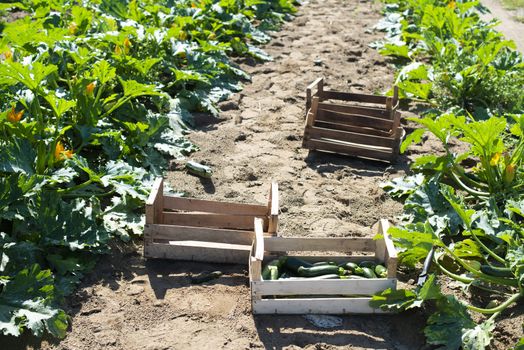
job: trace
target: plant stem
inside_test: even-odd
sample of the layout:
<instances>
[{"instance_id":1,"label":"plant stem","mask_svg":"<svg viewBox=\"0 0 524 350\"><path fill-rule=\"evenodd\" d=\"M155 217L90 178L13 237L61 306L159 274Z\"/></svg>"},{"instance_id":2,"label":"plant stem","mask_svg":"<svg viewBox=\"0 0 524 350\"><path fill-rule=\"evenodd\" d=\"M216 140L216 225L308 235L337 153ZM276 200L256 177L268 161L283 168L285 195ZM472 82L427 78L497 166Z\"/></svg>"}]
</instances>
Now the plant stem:
<instances>
[{"instance_id":1,"label":"plant stem","mask_svg":"<svg viewBox=\"0 0 524 350\"><path fill-rule=\"evenodd\" d=\"M443 246L443 249L450 255L465 269L471 273L476 277L482 279L491 283L504 285L514 287L518 287L518 281L515 279L504 279L484 274L478 270L476 270L467 264L465 262L446 246Z\"/></svg>"},{"instance_id":2,"label":"plant stem","mask_svg":"<svg viewBox=\"0 0 524 350\"><path fill-rule=\"evenodd\" d=\"M94 182L90 179L83 183L76 186L71 187L66 189L60 189L56 191L57 193L62 195L70 193L84 188L90 185L90 184Z\"/></svg>"},{"instance_id":3,"label":"plant stem","mask_svg":"<svg viewBox=\"0 0 524 350\"><path fill-rule=\"evenodd\" d=\"M506 262L505 259L504 259L500 257L485 245L484 245L474 232L474 231L468 228L470 230L469 231L474 239L481 247L483 249L493 258L499 262L503 264L507 263Z\"/></svg>"},{"instance_id":4,"label":"plant stem","mask_svg":"<svg viewBox=\"0 0 524 350\"><path fill-rule=\"evenodd\" d=\"M437 267L446 275L458 281L463 283L468 284L472 283L474 280L474 279L467 277L458 275L451 272L445 268L439 263L437 258L434 258L434 262Z\"/></svg>"},{"instance_id":5,"label":"plant stem","mask_svg":"<svg viewBox=\"0 0 524 350\"><path fill-rule=\"evenodd\" d=\"M490 320L503 311L509 306L513 303L517 301L522 295L520 293L516 293L509 298L504 302L496 307L489 309L482 308L476 307L472 305L466 304L467 308L473 311L485 314L494 314L490 319Z\"/></svg>"}]
</instances>

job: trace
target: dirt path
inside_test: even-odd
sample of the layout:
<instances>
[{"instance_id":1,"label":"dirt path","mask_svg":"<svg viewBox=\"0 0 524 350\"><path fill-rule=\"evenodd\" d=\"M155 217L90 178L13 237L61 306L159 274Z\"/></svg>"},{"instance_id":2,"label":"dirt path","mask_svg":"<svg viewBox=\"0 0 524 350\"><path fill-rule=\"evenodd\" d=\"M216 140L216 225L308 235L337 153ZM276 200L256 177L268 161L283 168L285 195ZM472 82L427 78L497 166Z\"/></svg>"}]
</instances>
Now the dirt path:
<instances>
[{"instance_id":1,"label":"dirt path","mask_svg":"<svg viewBox=\"0 0 524 350\"><path fill-rule=\"evenodd\" d=\"M390 86L393 78L392 68L367 44L381 36L368 30L380 19L377 4L368 1L316 0L302 6L295 20L285 25L266 48L276 60L263 64L242 63L242 67L252 75L252 83L246 83L244 91L222 105L221 119L211 124L202 119L200 129L189 136L202 149L191 158L211 165L216 170L212 181L204 181L180 171L169 172L167 179L171 186L191 196L245 202L265 202L271 179L279 182L281 198L280 234L287 236L372 236L371 226L380 218L392 218L401 211L401 205L385 197L378 184L391 177L401 175L407 167L407 157L394 166L325 154L311 153L301 148L306 85L323 75L329 88L380 93ZM65 340L56 344L43 343L43 349L83 350L106 349L300 349L419 349L425 341L421 330L426 320L417 312L395 316L345 316L341 327L329 330L317 328L300 316L252 316L246 266L223 266L171 261L145 261L141 256L141 247L114 254L99 264L95 272L87 277L77 295L68 301L68 312L73 315L71 331ZM217 269L224 271L224 277L197 287L189 283L188 274ZM431 143L413 150L411 156L433 150ZM413 283L414 276L400 275L403 282ZM515 337L510 333L504 337Z\"/></svg>"},{"instance_id":2,"label":"dirt path","mask_svg":"<svg viewBox=\"0 0 524 350\"><path fill-rule=\"evenodd\" d=\"M500 25L496 27L497 30L503 33L506 38L514 41L517 47L520 52L524 53L524 23L519 22L514 19L514 14L510 11L503 8L499 0L482 0L482 4L491 10L491 14L487 14L482 17L487 20L495 18L501 21Z\"/></svg>"}]
</instances>

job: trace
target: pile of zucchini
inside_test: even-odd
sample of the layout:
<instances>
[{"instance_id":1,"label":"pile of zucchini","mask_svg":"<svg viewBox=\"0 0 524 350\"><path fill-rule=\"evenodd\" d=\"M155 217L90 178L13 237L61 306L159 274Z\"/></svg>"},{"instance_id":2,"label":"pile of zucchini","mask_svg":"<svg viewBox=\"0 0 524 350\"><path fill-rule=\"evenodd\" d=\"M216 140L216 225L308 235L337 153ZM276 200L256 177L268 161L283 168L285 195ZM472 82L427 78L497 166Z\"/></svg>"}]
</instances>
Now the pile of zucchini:
<instances>
[{"instance_id":1,"label":"pile of zucchini","mask_svg":"<svg viewBox=\"0 0 524 350\"><path fill-rule=\"evenodd\" d=\"M301 279L356 279L379 278L387 278L387 271L386 267L369 260L363 261L358 264L353 262L347 262L340 264L330 261L326 261L311 263L296 257L290 257L284 256L270 262L263 268L262 275L263 280Z\"/></svg>"}]
</instances>

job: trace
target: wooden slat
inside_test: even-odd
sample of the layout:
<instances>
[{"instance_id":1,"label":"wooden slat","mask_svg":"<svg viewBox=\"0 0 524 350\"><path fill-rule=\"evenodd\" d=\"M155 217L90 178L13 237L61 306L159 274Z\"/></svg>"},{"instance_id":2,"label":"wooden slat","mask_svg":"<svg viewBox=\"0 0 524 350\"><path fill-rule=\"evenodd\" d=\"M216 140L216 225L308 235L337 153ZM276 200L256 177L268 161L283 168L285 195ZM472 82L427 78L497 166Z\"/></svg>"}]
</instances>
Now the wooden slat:
<instances>
[{"instance_id":1,"label":"wooden slat","mask_svg":"<svg viewBox=\"0 0 524 350\"><path fill-rule=\"evenodd\" d=\"M265 242L263 234L263 223L261 219L259 218L255 218L254 221L255 241L255 245L254 258L257 260L262 261L264 256L265 246Z\"/></svg>"},{"instance_id":2,"label":"wooden slat","mask_svg":"<svg viewBox=\"0 0 524 350\"><path fill-rule=\"evenodd\" d=\"M319 109L350 114L362 115L367 116L379 118L387 120L391 119L390 116L390 112L384 109L375 108L369 107L358 106L338 104L334 103L322 102L324 103L319 103Z\"/></svg>"},{"instance_id":3,"label":"wooden slat","mask_svg":"<svg viewBox=\"0 0 524 350\"><path fill-rule=\"evenodd\" d=\"M306 91L306 113L309 113L308 112L311 107L311 101L313 94L313 89L315 88L318 90L314 93L317 94L322 93L323 89L323 78L319 78L314 81L314 82L307 86Z\"/></svg>"},{"instance_id":4,"label":"wooden slat","mask_svg":"<svg viewBox=\"0 0 524 350\"><path fill-rule=\"evenodd\" d=\"M389 312L372 308L369 304L371 298L313 298L291 299L271 299L253 300L252 308L254 314L384 314Z\"/></svg>"},{"instance_id":5,"label":"wooden slat","mask_svg":"<svg viewBox=\"0 0 524 350\"><path fill-rule=\"evenodd\" d=\"M265 281L253 282L251 285L253 295L264 296L273 295L277 296L282 295L334 295L332 297L350 295L372 295L388 288L394 288L396 285L396 279L375 278L377 279L347 280L287 280Z\"/></svg>"},{"instance_id":6,"label":"wooden slat","mask_svg":"<svg viewBox=\"0 0 524 350\"><path fill-rule=\"evenodd\" d=\"M375 241L369 238L320 238L276 237L266 237L264 241L265 243L265 250L271 252L302 251L330 251L347 252L352 251L357 252L370 251L370 252L375 250Z\"/></svg>"},{"instance_id":7,"label":"wooden slat","mask_svg":"<svg viewBox=\"0 0 524 350\"><path fill-rule=\"evenodd\" d=\"M251 250L251 254L249 260L249 269L250 273L249 278L250 278L250 282L255 281L260 281L261 279L262 266L262 262L261 260L257 260L253 255L253 250Z\"/></svg>"},{"instance_id":8,"label":"wooden slat","mask_svg":"<svg viewBox=\"0 0 524 350\"><path fill-rule=\"evenodd\" d=\"M384 241L386 249L385 259L387 267L388 273L388 277L392 278L396 277L396 272L398 261L397 253L392 240L388 232L390 226L387 220L382 219L379 223L379 231L384 237Z\"/></svg>"},{"instance_id":9,"label":"wooden slat","mask_svg":"<svg viewBox=\"0 0 524 350\"><path fill-rule=\"evenodd\" d=\"M329 111L331 110L318 109L316 116L316 120L324 121L363 127L368 127L387 131L392 130L393 121L364 115L350 114L341 112Z\"/></svg>"},{"instance_id":10,"label":"wooden slat","mask_svg":"<svg viewBox=\"0 0 524 350\"><path fill-rule=\"evenodd\" d=\"M191 226L204 227L249 230L253 230L253 224L255 216L248 215L240 216L216 214L196 213L181 213L163 212L163 223L170 225ZM264 228L267 229L267 217L264 221Z\"/></svg>"},{"instance_id":11,"label":"wooden slat","mask_svg":"<svg viewBox=\"0 0 524 350\"><path fill-rule=\"evenodd\" d=\"M268 233L274 235L275 235L278 229L278 225L279 203L279 198L278 185L276 182L272 182L270 192L268 204L270 217L269 216L268 229Z\"/></svg>"},{"instance_id":12,"label":"wooden slat","mask_svg":"<svg viewBox=\"0 0 524 350\"><path fill-rule=\"evenodd\" d=\"M145 203L146 211L146 223L160 223L162 218L161 216L163 204L163 178L160 177L155 179L149 196Z\"/></svg>"},{"instance_id":13,"label":"wooden slat","mask_svg":"<svg viewBox=\"0 0 524 350\"><path fill-rule=\"evenodd\" d=\"M144 248L144 255L148 258L158 258L218 263L230 263L247 264L249 258L250 246L239 245L220 243L216 243L189 241L179 241L177 242L170 242L170 244L152 244Z\"/></svg>"},{"instance_id":14,"label":"wooden slat","mask_svg":"<svg viewBox=\"0 0 524 350\"><path fill-rule=\"evenodd\" d=\"M267 206L261 205L245 204L241 203L221 202L189 198L168 196L164 196L164 208L166 209L190 211L205 212L220 214L240 215L264 216L269 214Z\"/></svg>"},{"instance_id":15,"label":"wooden slat","mask_svg":"<svg viewBox=\"0 0 524 350\"><path fill-rule=\"evenodd\" d=\"M398 130L396 129L400 127L401 116L401 113L397 111L394 111L393 118L393 123L392 130Z\"/></svg>"},{"instance_id":16,"label":"wooden slat","mask_svg":"<svg viewBox=\"0 0 524 350\"><path fill-rule=\"evenodd\" d=\"M333 130L317 127L312 127L310 130L310 139L321 139L323 138L353 143L369 145L383 147L393 148L395 141L394 137L384 137L372 135L361 134L352 132Z\"/></svg>"},{"instance_id":17,"label":"wooden slat","mask_svg":"<svg viewBox=\"0 0 524 350\"><path fill-rule=\"evenodd\" d=\"M386 161L391 161L392 152L391 150L387 151L382 149L374 149L368 148L364 146L359 146L337 142L324 141L320 140L310 140L306 142L306 148L314 150L319 150L362 157Z\"/></svg>"},{"instance_id":18,"label":"wooden slat","mask_svg":"<svg viewBox=\"0 0 524 350\"><path fill-rule=\"evenodd\" d=\"M389 131L375 129L367 127L361 127L344 124L327 122L323 121L316 121L313 126L334 130L354 132L363 134L379 136L384 137L393 137L393 134Z\"/></svg>"},{"instance_id":19,"label":"wooden slat","mask_svg":"<svg viewBox=\"0 0 524 350\"><path fill-rule=\"evenodd\" d=\"M395 111L398 107L399 103L399 99L398 97L399 93L398 86L395 85L393 88L393 100L392 102L393 108Z\"/></svg>"},{"instance_id":20,"label":"wooden slat","mask_svg":"<svg viewBox=\"0 0 524 350\"><path fill-rule=\"evenodd\" d=\"M386 105L387 96L381 96L364 94L343 92L333 91L324 91L320 95L324 99L332 99L348 101L355 102L370 103L381 104Z\"/></svg>"},{"instance_id":21,"label":"wooden slat","mask_svg":"<svg viewBox=\"0 0 524 350\"><path fill-rule=\"evenodd\" d=\"M145 226L144 234L150 235L152 240L162 240L185 241L189 240L236 244L251 245L254 238L254 234L252 231L232 230L201 227L182 226L174 225L161 225L149 224Z\"/></svg>"}]
</instances>

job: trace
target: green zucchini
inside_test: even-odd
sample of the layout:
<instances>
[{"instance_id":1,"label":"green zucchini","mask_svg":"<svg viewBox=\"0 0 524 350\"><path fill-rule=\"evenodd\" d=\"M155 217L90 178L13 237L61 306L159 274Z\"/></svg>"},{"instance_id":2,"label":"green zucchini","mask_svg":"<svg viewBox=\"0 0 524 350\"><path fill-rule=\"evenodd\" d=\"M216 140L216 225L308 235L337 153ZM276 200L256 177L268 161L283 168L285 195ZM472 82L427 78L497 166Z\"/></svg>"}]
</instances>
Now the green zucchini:
<instances>
[{"instance_id":1,"label":"green zucchini","mask_svg":"<svg viewBox=\"0 0 524 350\"><path fill-rule=\"evenodd\" d=\"M324 274L326 275L322 275L311 277L290 277L287 279L294 280L306 280L310 281L311 280L316 280L335 279L340 279L346 277L344 276L340 276L337 274Z\"/></svg>"},{"instance_id":2,"label":"green zucchini","mask_svg":"<svg viewBox=\"0 0 524 350\"><path fill-rule=\"evenodd\" d=\"M347 270L351 272L352 273L354 273L356 269L359 269L359 266L355 263L351 262L347 262L347 263L340 264L339 267L342 267Z\"/></svg>"},{"instance_id":3,"label":"green zucchini","mask_svg":"<svg viewBox=\"0 0 524 350\"><path fill-rule=\"evenodd\" d=\"M515 277L511 269L512 268L504 267L497 267L489 265L481 265L480 270L485 274L496 277Z\"/></svg>"},{"instance_id":4,"label":"green zucchini","mask_svg":"<svg viewBox=\"0 0 524 350\"><path fill-rule=\"evenodd\" d=\"M369 278L377 278L377 277L371 268L366 267L362 267L363 275L364 277Z\"/></svg>"},{"instance_id":5,"label":"green zucchini","mask_svg":"<svg viewBox=\"0 0 524 350\"><path fill-rule=\"evenodd\" d=\"M376 265L377 264L373 261L366 260L361 262L360 262L359 266L362 268L367 268L374 269Z\"/></svg>"},{"instance_id":6,"label":"green zucchini","mask_svg":"<svg viewBox=\"0 0 524 350\"><path fill-rule=\"evenodd\" d=\"M343 275L346 271L342 268L337 266L329 265L324 265L320 266L304 267L302 266L298 268L297 272L300 277L313 277L323 275L332 274Z\"/></svg>"},{"instance_id":7,"label":"green zucchini","mask_svg":"<svg viewBox=\"0 0 524 350\"><path fill-rule=\"evenodd\" d=\"M330 261L322 261L314 263L313 262L313 266L317 266L330 265L337 265L337 263Z\"/></svg>"},{"instance_id":8,"label":"green zucchini","mask_svg":"<svg viewBox=\"0 0 524 350\"><path fill-rule=\"evenodd\" d=\"M281 258L274 260L270 262L263 268L262 273L262 279L265 280L269 280L278 279L278 274L279 270L281 270L285 262L285 257L281 257ZM275 273L277 274L277 278L273 278Z\"/></svg>"},{"instance_id":9,"label":"green zucchini","mask_svg":"<svg viewBox=\"0 0 524 350\"><path fill-rule=\"evenodd\" d=\"M387 268L382 265L378 264L377 266L376 264L374 271L377 276L381 278L386 278L387 276Z\"/></svg>"},{"instance_id":10,"label":"green zucchini","mask_svg":"<svg viewBox=\"0 0 524 350\"><path fill-rule=\"evenodd\" d=\"M211 178L213 173L212 169L209 167L193 161L188 161L185 166L188 171L189 172L200 177L207 178Z\"/></svg>"},{"instance_id":11,"label":"green zucchini","mask_svg":"<svg viewBox=\"0 0 524 350\"><path fill-rule=\"evenodd\" d=\"M284 265L286 268L292 272L297 273L300 267L304 267L308 268L313 266L312 264L301 259L294 257L287 257L287 258Z\"/></svg>"},{"instance_id":12,"label":"green zucchini","mask_svg":"<svg viewBox=\"0 0 524 350\"><path fill-rule=\"evenodd\" d=\"M207 282L220 277L222 276L222 272L220 271L215 271L211 272L203 272L196 276L191 276L190 279L191 283L196 284Z\"/></svg>"}]
</instances>

